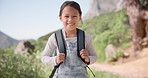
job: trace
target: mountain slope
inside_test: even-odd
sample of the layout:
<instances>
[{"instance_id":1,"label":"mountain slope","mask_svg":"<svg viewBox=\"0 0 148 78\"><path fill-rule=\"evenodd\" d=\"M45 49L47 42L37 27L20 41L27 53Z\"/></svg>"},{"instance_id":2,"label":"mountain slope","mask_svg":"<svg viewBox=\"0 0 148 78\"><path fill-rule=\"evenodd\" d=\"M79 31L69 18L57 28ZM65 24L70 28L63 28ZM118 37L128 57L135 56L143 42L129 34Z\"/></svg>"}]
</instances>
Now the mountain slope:
<instances>
[{"instance_id":1,"label":"mountain slope","mask_svg":"<svg viewBox=\"0 0 148 78\"><path fill-rule=\"evenodd\" d=\"M19 41L12 38L0 31L0 48L5 48L12 47L18 43Z\"/></svg>"},{"instance_id":2,"label":"mountain slope","mask_svg":"<svg viewBox=\"0 0 148 78\"><path fill-rule=\"evenodd\" d=\"M123 0L91 0L90 3L90 7L87 13L84 17L83 19L87 19L91 18L95 16L97 16L101 14L108 13L109 12L118 11L124 8L125 6L125 1Z\"/></svg>"}]
</instances>

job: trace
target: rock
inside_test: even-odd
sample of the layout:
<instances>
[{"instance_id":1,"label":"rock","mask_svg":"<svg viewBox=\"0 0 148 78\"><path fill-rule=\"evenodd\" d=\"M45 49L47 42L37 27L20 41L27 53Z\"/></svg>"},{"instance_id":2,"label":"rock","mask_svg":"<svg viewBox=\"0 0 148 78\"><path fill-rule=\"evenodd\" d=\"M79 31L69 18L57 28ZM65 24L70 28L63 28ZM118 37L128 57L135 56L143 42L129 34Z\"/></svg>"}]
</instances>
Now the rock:
<instances>
[{"instance_id":1,"label":"rock","mask_svg":"<svg viewBox=\"0 0 148 78\"><path fill-rule=\"evenodd\" d=\"M116 11L122 10L125 6L125 1L123 0L119 0L119 1L116 6Z\"/></svg>"},{"instance_id":2,"label":"rock","mask_svg":"<svg viewBox=\"0 0 148 78\"><path fill-rule=\"evenodd\" d=\"M145 48L148 47L148 38L143 38L140 42L139 40L139 44L143 47L141 48Z\"/></svg>"},{"instance_id":3,"label":"rock","mask_svg":"<svg viewBox=\"0 0 148 78\"><path fill-rule=\"evenodd\" d=\"M140 53L139 55L141 58L144 57L148 57L148 48L144 48Z\"/></svg>"},{"instance_id":4,"label":"rock","mask_svg":"<svg viewBox=\"0 0 148 78\"><path fill-rule=\"evenodd\" d=\"M125 52L124 51L124 55L121 57L126 58L127 58L131 55L129 53Z\"/></svg>"},{"instance_id":5,"label":"rock","mask_svg":"<svg viewBox=\"0 0 148 78\"><path fill-rule=\"evenodd\" d=\"M125 8L125 1L123 0L90 0L90 7L87 13L84 17L83 19L85 20L91 18L95 16L99 16L101 14L112 12L121 10L121 9Z\"/></svg>"},{"instance_id":6,"label":"rock","mask_svg":"<svg viewBox=\"0 0 148 78\"><path fill-rule=\"evenodd\" d=\"M20 41L14 51L16 53L27 53L27 52L31 54L32 54L33 50L34 52L35 46L33 45L28 41Z\"/></svg>"},{"instance_id":7,"label":"rock","mask_svg":"<svg viewBox=\"0 0 148 78\"><path fill-rule=\"evenodd\" d=\"M107 45L107 47L105 49L106 58L114 57L116 53L116 49L117 50L115 46L111 44Z\"/></svg>"}]
</instances>

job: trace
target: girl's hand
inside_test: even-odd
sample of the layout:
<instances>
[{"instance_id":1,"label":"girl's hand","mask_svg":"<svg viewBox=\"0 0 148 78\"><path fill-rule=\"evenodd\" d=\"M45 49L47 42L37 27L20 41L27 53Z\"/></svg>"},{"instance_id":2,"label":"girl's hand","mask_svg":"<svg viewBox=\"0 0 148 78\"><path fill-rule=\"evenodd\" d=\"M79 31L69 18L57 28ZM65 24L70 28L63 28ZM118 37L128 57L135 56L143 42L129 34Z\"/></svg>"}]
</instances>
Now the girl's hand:
<instances>
[{"instance_id":1,"label":"girl's hand","mask_svg":"<svg viewBox=\"0 0 148 78\"><path fill-rule=\"evenodd\" d=\"M80 56L84 59L87 64L88 62L89 64L90 60L87 50L83 49L80 51Z\"/></svg>"},{"instance_id":2,"label":"girl's hand","mask_svg":"<svg viewBox=\"0 0 148 78\"><path fill-rule=\"evenodd\" d=\"M56 64L58 64L64 61L65 59L65 54L63 53L59 53L56 57Z\"/></svg>"}]
</instances>

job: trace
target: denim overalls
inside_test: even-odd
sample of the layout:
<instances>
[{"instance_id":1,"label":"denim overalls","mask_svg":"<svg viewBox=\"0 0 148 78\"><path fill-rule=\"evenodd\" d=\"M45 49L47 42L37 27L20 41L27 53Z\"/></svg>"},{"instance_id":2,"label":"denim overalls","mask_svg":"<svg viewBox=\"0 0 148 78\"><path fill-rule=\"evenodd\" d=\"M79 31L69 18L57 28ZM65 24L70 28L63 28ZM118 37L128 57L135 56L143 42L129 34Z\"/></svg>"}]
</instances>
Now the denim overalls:
<instances>
[{"instance_id":1,"label":"denim overalls","mask_svg":"<svg viewBox=\"0 0 148 78\"><path fill-rule=\"evenodd\" d=\"M77 54L77 37L73 37L75 38L67 38L65 39L66 43L66 58L64 62L60 65L56 72L54 76L54 78L88 78L88 76L85 64L81 61Z\"/></svg>"}]
</instances>

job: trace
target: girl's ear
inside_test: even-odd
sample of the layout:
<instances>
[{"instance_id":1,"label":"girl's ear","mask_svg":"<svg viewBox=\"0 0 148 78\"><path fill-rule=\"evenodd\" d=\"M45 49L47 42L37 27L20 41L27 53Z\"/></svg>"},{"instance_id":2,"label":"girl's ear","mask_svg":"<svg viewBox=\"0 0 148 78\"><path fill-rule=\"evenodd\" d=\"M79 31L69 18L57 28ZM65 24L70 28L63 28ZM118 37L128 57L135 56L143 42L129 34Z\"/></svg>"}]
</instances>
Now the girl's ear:
<instances>
[{"instance_id":1,"label":"girl's ear","mask_svg":"<svg viewBox=\"0 0 148 78\"><path fill-rule=\"evenodd\" d=\"M80 18L79 22L82 23L83 23L82 16L80 16Z\"/></svg>"},{"instance_id":2,"label":"girl's ear","mask_svg":"<svg viewBox=\"0 0 148 78\"><path fill-rule=\"evenodd\" d=\"M60 21L62 21L61 16L59 16Z\"/></svg>"},{"instance_id":3,"label":"girl's ear","mask_svg":"<svg viewBox=\"0 0 148 78\"><path fill-rule=\"evenodd\" d=\"M82 16L80 16L80 21L82 21Z\"/></svg>"}]
</instances>

